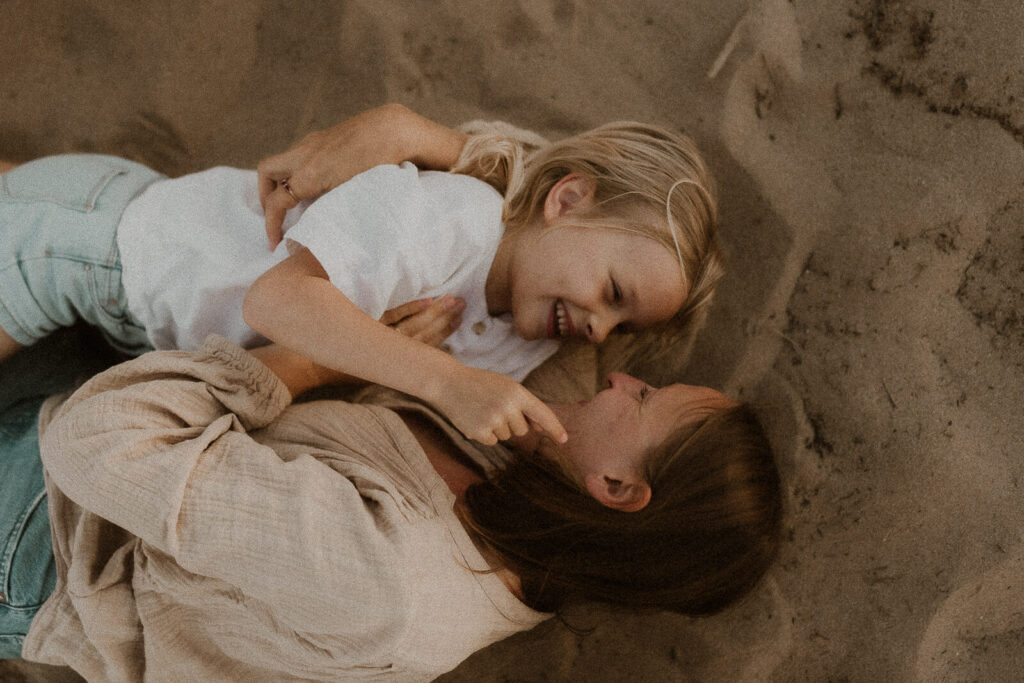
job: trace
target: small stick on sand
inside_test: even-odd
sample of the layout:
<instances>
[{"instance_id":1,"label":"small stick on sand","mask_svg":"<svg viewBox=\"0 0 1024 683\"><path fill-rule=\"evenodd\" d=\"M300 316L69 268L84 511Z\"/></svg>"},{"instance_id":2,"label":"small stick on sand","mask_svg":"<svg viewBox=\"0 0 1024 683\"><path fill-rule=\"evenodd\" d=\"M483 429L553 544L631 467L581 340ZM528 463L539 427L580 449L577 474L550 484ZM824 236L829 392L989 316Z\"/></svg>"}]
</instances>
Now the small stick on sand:
<instances>
[{"instance_id":1,"label":"small stick on sand","mask_svg":"<svg viewBox=\"0 0 1024 683\"><path fill-rule=\"evenodd\" d=\"M747 13L745 13L737 22L729 37L710 68L707 73L707 78L710 80L714 79L738 44L747 18Z\"/></svg>"}]
</instances>

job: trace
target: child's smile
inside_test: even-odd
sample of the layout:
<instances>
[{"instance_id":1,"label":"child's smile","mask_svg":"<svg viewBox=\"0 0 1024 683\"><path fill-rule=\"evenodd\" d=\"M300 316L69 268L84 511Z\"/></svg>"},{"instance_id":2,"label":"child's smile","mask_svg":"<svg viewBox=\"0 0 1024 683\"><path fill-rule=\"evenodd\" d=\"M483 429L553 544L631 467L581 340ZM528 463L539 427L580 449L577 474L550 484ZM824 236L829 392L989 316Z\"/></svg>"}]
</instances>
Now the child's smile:
<instances>
[{"instance_id":1,"label":"child's smile","mask_svg":"<svg viewBox=\"0 0 1024 683\"><path fill-rule=\"evenodd\" d=\"M551 338L556 339L580 338L598 344L615 328L639 328L670 319L683 304L686 292L678 259L659 243L642 235L597 228L557 227L552 229L534 229L516 239L509 256L503 303L504 309L512 312L517 332L525 339Z\"/></svg>"},{"instance_id":2,"label":"child's smile","mask_svg":"<svg viewBox=\"0 0 1024 683\"><path fill-rule=\"evenodd\" d=\"M559 298L552 307L550 316L548 322L548 337L553 338L570 337L576 335L576 327L570 315L566 309L565 303Z\"/></svg>"}]
</instances>

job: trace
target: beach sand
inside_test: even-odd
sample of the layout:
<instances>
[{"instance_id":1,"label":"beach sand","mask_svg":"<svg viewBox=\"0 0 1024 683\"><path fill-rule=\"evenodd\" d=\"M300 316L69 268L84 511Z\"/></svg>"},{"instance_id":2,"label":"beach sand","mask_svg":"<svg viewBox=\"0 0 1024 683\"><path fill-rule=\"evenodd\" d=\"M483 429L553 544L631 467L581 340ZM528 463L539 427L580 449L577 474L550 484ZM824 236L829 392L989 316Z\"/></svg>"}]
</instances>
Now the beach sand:
<instances>
[{"instance_id":1,"label":"beach sand","mask_svg":"<svg viewBox=\"0 0 1024 683\"><path fill-rule=\"evenodd\" d=\"M614 344L601 351L601 370L626 365L650 380L710 384L755 404L767 425L783 472L787 503L786 539L778 563L750 598L710 619L585 608L546 624L478 653L441 680L730 681L1019 681L1024 667L1024 225L1024 11L1017 0L911 0L623 2L619 0L263 2L224 1L152 3L127 12L123 2L0 2L0 157L19 159L64 151L100 151L136 158L172 175L221 164L249 167L309 132L390 100L448 124L500 118L553 139L618 118L645 120L683 129L698 141L716 174L729 267L708 322L692 347L662 339L639 339L633 356ZM0 664L0 681L74 681L69 671L16 661Z\"/></svg>"}]
</instances>

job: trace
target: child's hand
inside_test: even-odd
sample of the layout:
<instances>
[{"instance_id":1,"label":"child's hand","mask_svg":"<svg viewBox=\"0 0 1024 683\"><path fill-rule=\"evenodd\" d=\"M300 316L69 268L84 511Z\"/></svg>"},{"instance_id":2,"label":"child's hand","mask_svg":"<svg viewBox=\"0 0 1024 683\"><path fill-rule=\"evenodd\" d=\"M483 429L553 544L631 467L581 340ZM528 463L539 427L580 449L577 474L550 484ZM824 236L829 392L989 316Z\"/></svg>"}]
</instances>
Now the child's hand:
<instances>
[{"instance_id":1,"label":"child's hand","mask_svg":"<svg viewBox=\"0 0 1024 683\"><path fill-rule=\"evenodd\" d=\"M465 308L465 300L446 295L436 300L428 298L412 301L385 312L379 320L384 324L393 327L407 336L434 347L438 346L460 326L462 313Z\"/></svg>"},{"instance_id":2,"label":"child's hand","mask_svg":"<svg viewBox=\"0 0 1024 683\"><path fill-rule=\"evenodd\" d=\"M543 402L516 381L504 375L462 365L458 372L449 377L442 389L441 397L433 402L464 435L486 445L494 445L497 441L509 439L513 435L521 436L528 433L531 423L559 443L564 443L568 437L565 430L552 410Z\"/></svg>"}]
</instances>

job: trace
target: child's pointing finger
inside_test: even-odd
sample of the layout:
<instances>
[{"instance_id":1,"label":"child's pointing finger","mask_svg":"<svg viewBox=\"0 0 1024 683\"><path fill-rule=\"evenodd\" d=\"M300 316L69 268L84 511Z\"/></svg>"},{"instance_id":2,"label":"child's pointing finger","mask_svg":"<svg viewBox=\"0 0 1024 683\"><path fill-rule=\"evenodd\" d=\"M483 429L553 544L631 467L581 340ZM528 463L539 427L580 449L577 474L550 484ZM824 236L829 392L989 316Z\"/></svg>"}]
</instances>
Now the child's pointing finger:
<instances>
[{"instance_id":1,"label":"child's pointing finger","mask_svg":"<svg viewBox=\"0 0 1024 683\"><path fill-rule=\"evenodd\" d=\"M539 399L535 399L534 405L524 412L533 425L540 427L540 431L547 434L558 443L566 443L568 439L568 434L553 411Z\"/></svg>"}]
</instances>

